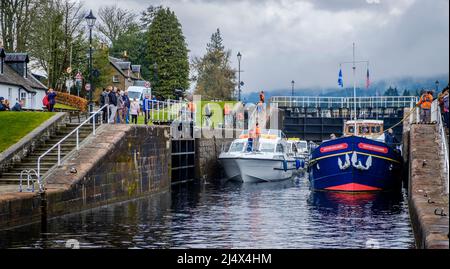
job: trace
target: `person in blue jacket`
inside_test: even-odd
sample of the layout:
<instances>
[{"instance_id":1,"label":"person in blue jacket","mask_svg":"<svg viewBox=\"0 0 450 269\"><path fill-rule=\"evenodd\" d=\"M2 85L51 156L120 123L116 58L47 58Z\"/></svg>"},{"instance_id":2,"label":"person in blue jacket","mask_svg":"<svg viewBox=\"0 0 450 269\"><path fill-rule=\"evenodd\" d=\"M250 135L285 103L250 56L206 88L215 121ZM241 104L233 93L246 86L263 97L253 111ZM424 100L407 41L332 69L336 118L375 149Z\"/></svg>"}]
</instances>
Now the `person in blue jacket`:
<instances>
[{"instance_id":1,"label":"person in blue jacket","mask_svg":"<svg viewBox=\"0 0 450 269\"><path fill-rule=\"evenodd\" d=\"M150 95L146 94L144 99L143 100L142 106L142 110L144 114L144 121L147 126L149 119L150 105L150 101L149 96Z\"/></svg>"},{"instance_id":2,"label":"person in blue jacket","mask_svg":"<svg viewBox=\"0 0 450 269\"><path fill-rule=\"evenodd\" d=\"M395 136L394 133L392 129L389 129L387 133L385 135L385 143L390 147L395 149L399 142Z\"/></svg>"},{"instance_id":3,"label":"person in blue jacket","mask_svg":"<svg viewBox=\"0 0 450 269\"><path fill-rule=\"evenodd\" d=\"M48 91L47 95L48 101L48 106L49 112L54 112L54 107L56 103L56 97L57 95L55 91L51 88Z\"/></svg>"}]
</instances>

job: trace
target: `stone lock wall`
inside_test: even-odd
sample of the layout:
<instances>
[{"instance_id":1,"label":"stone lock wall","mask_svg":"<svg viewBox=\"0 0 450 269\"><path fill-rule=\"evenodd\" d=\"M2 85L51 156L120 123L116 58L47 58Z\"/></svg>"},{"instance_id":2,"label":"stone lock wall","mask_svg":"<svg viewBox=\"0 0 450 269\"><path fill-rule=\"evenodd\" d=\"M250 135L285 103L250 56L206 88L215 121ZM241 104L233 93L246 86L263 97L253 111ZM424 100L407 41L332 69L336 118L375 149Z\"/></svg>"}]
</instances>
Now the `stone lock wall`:
<instances>
[{"instance_id":1,"label":"stone lock wall","mask_svg":"<svg viewBox=\"0 0 450 269\"><path fill-rule=\"evenodd\" d=\"M71 212L91 208L114 202L127 200L170 189L170 177L169 173L170 161L170 144L168 138L168 128L160 127L121 125L106 125L93 137L60 168L55 171L47 180L47 192L48 212L49 216L67 213L69 207ZM70 173L73 168L77 169L77 173Z\"/></svg>"},{"instance_id":2,"label":"stone lock wall","mask_svg":"<svg viewBox=\"0 0 450 269\"><path fill-rule=\"evenodd\" d=\"M221 134L210 138L205 138L205 137L196 139L196 178L200 179L209 180L220 179L222 176L222 171L218 158L222 150L222 145L230 144L235 138L224 138L224 130L217 130Z\"/></svg>"},{"instance_id":3,"label":"stone lock wall","mask_svg":"<svg viewBox=\"0 0 450 269\"><path fill-rule=\"evenodd\" d=\"M448 175L443 174L443 159L436 125L419 125L415 124L411 126L409 134L409 205L411 220L415 235L417 248L449 248L449 219L448 214L449 210L448 197L444 189L445 186L444 181Z\"/></svg>"},{"instance_id":4,"label":"stone lock wall","mask_svg":"<svg viewBox=\"0 0 450 269\"><path fill-rule=\"evenodd\" d=\"M91 135L83 142L79 151L71 152L61 167L55 168L49 177L45 178L46 186L45 198L41 199L39 194L23 193L14 193L2 195L0 201L0 230L37 221L42 218L46 219L80 211L116 202L124 201L170 190L171 145L169 138L169 128L153 126L109 125L104 125L97 130L96 136Z\"/></svg>"}]
</instances>

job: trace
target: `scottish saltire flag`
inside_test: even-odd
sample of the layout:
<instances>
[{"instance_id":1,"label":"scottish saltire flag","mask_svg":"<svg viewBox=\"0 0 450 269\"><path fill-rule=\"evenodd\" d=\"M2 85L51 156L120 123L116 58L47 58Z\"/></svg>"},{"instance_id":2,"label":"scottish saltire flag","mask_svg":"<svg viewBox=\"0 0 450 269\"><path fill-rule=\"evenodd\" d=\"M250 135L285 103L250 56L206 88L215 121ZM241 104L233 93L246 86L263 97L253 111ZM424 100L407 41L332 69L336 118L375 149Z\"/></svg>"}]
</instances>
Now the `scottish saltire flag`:
<instances>
[{"instance_id":1,"label":"scottish saltire flag","mask_svg":"<svg viewBox=\"0 0 450 269\"><path fill-rule=\"evenodd\" d=\"M368 89L370 86L370 76L369 69L367 69L367 73L366 88Z\"/></svg>"},{"instance_id":2,"label":"scottish saltire flag","mask_svg":"<svg viewBox=\"0 0 450 269\"><path fill-rule=\"evenodd\" d=\"M343 82L342 68L341 70L340 68L339 74L338 85L343 88L344 87Z\"/></svg>"}]
</instances>

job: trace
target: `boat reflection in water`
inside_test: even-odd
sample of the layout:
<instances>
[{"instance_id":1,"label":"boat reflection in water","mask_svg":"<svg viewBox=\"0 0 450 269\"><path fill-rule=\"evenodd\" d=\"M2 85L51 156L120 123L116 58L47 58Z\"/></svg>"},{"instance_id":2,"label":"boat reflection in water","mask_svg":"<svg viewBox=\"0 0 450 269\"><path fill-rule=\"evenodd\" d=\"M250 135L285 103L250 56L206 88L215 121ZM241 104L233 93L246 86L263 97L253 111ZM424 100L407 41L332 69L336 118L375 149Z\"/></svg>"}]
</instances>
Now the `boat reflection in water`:
<instances>
[{"instance_id":1,"label":"boat reflection in water","mask_svg":"<svg viewBox=\"0 0 450 269\"><path fill-rule=\"evenodd\" d=\"M395 242L396 238L400 238L410 230L409 223L404 221L408 218L407 204L404 193L399 191L393 192L363 193L350 193L336 192L312 191L308 201L310 206L309 215L309 219L321 223L326 223L328 227L320 227L325 231L333 231L323 235L324 237L328 237L328 241L324 240L324 248L328 245L335 247L338 245L343 248L347 247L347 242L353 242L354 245L358 245L362 248L404 248L398 243L408 243L402 240L394 244L388 245L388 241Z\"/></svg>"},{"instance_id":2,"label":"boat reflection in water","mask_svg":"<svg viewBox=\"0 0 450 269\"><path fill-rule=\"evenodd\" d=\"M314 205L319 209L327 210L334 209L332 210L348 209L356 212L360 209L375 211L389 210L390 213L394 214L398 212L392 210L400 207L400 203L402 202L402 194L400 191L384 192L351 193L347 192L312 191L309 202Z\"/></svg>"}]
</instances>

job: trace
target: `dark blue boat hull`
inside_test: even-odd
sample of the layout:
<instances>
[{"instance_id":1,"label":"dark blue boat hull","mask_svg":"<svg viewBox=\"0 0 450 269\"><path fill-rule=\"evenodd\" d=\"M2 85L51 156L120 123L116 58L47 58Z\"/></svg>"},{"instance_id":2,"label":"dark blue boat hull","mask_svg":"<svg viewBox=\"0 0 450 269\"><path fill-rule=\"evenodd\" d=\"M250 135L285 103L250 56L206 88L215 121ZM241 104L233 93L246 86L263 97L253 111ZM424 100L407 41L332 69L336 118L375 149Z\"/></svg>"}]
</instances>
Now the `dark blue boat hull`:
<instances>
[{"instance_id":1,"label":"dark blue boat hull","mask_svg":"<svg viewBox=\"0 0 450 269\"><path fill-rule=\"evenodd\" d=\"M389 147L384 143L360 137L351 136L325 142L321 145L312 153L310 163L308 169L312 188L316 190L340 191L353 192L384 191L396 189L401 187L402 159L400 153Z\"/></svg>"}]
</instances>

